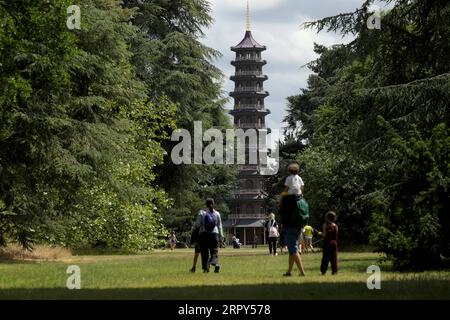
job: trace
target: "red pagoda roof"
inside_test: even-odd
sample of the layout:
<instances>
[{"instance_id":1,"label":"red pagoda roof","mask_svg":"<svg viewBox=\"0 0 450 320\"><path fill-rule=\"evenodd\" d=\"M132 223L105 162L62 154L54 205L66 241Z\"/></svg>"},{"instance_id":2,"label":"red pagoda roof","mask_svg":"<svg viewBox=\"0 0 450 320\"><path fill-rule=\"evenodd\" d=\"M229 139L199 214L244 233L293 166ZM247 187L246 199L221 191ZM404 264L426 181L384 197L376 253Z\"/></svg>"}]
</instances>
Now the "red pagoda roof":
<instances>
[{"instance_id":1,"label":"red pagoda roof","mask_svg":"<svg viewBox=\"0 0 450 320\"><path fill-rule=\"evenodd\" d=\"M252 34L250 30L246 31L245 35L243 39L238 45L231 48L232 50L239 49L253 49L253 48L265 50L267 48L266 47L259 44L252 36Z\"/></svg>"}]
</instances>

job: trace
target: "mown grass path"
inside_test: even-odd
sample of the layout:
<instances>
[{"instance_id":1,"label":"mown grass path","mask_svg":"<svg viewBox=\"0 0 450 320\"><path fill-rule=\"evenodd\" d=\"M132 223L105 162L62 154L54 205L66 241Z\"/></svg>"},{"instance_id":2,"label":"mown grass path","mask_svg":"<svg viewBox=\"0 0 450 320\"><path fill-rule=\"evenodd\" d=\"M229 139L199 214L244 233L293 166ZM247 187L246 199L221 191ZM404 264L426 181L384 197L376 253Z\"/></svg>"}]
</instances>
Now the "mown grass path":
<instances>
[{"instance_id":1,"label":"mown grass path","mask_svg":"<svg viewBox=\"0 0 450 320\"><path fill-rule=\"evenodd\" d=\"M202 274L199 260L196 274L188 273L192 263L193 249L178 249L173 252L165 250L143 255L96 255L76 256L60 261L30 262L0 261L0 299L450 299L450 270L418 273L404 273L394 272L388 263L380 264L378 254L366 252L340 252L340 271L338 276L320 275L319 266L321 257L320 253L302 255L307 276L302 278L295 274L289 278L281 277L287 266L287 255L269 256L266 248L251 249L245 248L239 250L228 248L221 250L220 264L222 268L219 274ZM373 264L380 265L382 272L382 290L368 290L366 284L369 274L366 273L367 267ZM66 285L67 275L66 270L69 265L78 265L81 269L81 290L67 290Z\"/></svg>"}]
</instances>

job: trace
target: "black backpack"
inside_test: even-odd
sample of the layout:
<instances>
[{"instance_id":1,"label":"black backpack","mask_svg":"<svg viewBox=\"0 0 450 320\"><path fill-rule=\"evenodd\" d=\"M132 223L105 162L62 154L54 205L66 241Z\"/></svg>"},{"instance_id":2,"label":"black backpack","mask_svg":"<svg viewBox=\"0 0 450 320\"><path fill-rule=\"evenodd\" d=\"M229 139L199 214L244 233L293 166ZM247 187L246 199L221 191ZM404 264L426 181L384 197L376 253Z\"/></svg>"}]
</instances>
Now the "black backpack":
<instances>
[{"instance_id":1,"label":"black backpack","mask_svg":"<svg viewBox=\"0 0 450 320\"><path fill-rule=\"evenodd\" d=\"M217 225L217 216L215 212L211 212L207 211L206 212L204 219L204 223L205 231L210 232L212 232Z\"/></svg>"}]
</instances>

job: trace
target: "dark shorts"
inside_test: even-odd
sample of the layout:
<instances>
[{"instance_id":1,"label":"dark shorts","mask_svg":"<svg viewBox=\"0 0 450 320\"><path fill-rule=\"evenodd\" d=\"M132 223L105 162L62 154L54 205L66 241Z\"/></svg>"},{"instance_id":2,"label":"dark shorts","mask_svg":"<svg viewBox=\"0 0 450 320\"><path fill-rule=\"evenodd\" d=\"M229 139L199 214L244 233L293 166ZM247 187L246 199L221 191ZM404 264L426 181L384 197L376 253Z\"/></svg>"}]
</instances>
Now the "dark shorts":
<instances>
[{"instance_id":1,"label":"dark shorts","mask_svg":"<svg viewBox=\"0 0 450 320\"><path fill-rule=\"evenodd\" d=\"M298 252L299 240L300 231L296 228L287 228L283 230L284 236L284 243L287 247L290 255L294 254Z\"/></svg>"},{"instance_id":2,"label":"dark shorts","mask_svg":"<svg viewBox=\"0 0 450 320\"><path fill-rule=\"evenodd\" d=\"M195 246L195 253L201 253L201 248L199 243L196 243Z\"/></svg>"}]
</instances>

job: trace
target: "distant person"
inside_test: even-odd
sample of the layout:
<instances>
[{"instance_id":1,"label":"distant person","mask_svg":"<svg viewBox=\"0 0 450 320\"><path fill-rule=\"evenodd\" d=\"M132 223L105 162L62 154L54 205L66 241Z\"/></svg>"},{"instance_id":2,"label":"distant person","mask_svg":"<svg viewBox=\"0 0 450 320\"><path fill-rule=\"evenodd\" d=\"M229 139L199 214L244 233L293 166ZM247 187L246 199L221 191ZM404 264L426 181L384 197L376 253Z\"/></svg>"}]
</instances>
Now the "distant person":
<instances>
[{"instance_id":1,"label":"distant person","mask_svg":"<svg viewBox=\"0 0 450 320\"><path fill-rule=\"evenodd\" d=\"M314 252L314 249L312 244L313 240L314 228L307 224L303 229L302 235L303 233L304 246L305 252L308 252L309 249L311 249L311 252Z\"/></svg>"},{"instance_id":2,"label":"distant person","mask_svg":"<svg viewBox=\"0 0 450 320\"><path fill-rule=\"evenodd\" d=\"M259 239L259 238L255 233L254 235L254 239L252 248L257 248L258 243Z\"/></svg>"},{"instance_id":3,"label":"distant person","mask_svg":"<svg viewBox=\"0 0 450 320\"><path fill-rule=\"evenodd\" d=\"M269 253L271 255L276 256L278 255L276 251L277 243L277 239L279 236L278 225L275 219L275 215L276 214L272 213L269 215L269 219L266 225L266 230L268 235Z\"/></svg>"},{"instance_id":4,"label":"distant person","mask_svg":"<svg viewBox=\"0 0 450 320\"><path fill-rule=\"evenodd\" d=\"M204 273L210 272L210 265L215 266L214 272L218 273L220 269L218 261L219 247L220 242L223 241L223 233L220 213L215 210L214 200L210 198L206 200L206 210L201 210L197 217L194 228L199 228L200 238L200 246L202 261L202 268Z\"/></svg>"},{"instance_id":5,"label":"distant person","mask_svg":"<svg viewBox=\"0 0 450 320\"><path fill-rule=\"evenodd\" d=\"M285 243L288 249L289 255L288 269L284 276L291 276L292 269L294 264L295 263L300 272L301 277L305 275L305 274L301 258L299 254L299 239L302 227L303 228L301 216L302 212L300 211L299 204L304 187L303 181L298 174L299 172L299 165L296 163L292 163L287 167L290 174L286 179L285 184L285 190L282 195L281 206L280 211Z\"/></svg>"},{"instance_id":6,"label":"distant person","mask_svg":"<svg viewBox=\"0 0 450 320\"><path fill-rule=\"evenodd\" d=\"M233 248L238 249L242 248L241 247L241 244L239 238L237 238L234 234L232 237Z\"/></svg>"},{"instance_id":7,"label":"distant person","mask_svg":"<svg viewBox=\"0 0 450 320\"><path fill-rule=\"evenodd\" d=\"M174 251L177 241L177 237L176 236L175 231L172 231L169 235L169 243L171 251Z\"/></svg>"},{"instance_id":8,"label":"distant person","mask_svg":"<svg viewBox=\"0 0 450 320\"><path fill-rule=\"evenodd\" d=\"M326 221L323 227L323 232L318 234L323 237L324 242L323 245L323 254L320 268L322 275L326 275L325 274L328 268L328 264L331 263L332 274L335 275L338 273L338 227L336 223L337 217L335 213L330 210L326 215Z\"/></svg>"}]
</instances>

